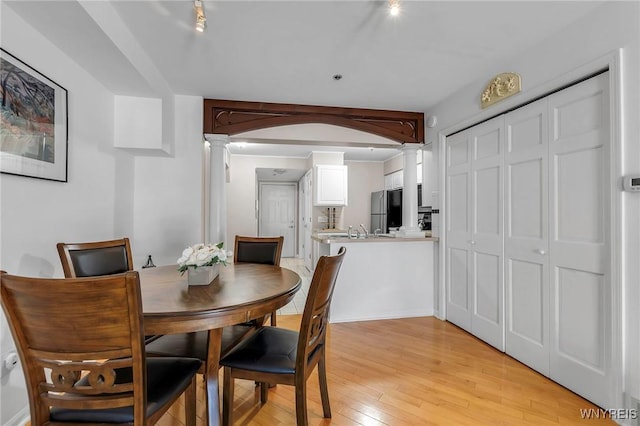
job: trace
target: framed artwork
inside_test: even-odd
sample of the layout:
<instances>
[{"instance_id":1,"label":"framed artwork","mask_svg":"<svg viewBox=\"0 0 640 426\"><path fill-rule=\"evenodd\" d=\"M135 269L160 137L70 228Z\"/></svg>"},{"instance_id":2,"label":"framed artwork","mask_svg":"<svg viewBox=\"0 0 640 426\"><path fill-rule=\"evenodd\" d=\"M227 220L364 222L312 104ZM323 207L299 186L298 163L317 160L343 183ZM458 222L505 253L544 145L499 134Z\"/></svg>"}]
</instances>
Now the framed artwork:
<instances>
[{"instance_id":1,"label":"framed artwork","mask_svg":"<svg viewBox=\"0 0 640 426\"><path fill-rule=\"evenodd\" d=\"M67 181L68 141L68 128L67 91L62 87L4 50L0 48L0 172L4 173L64 182Z\"/></svg>"}]
</instances>

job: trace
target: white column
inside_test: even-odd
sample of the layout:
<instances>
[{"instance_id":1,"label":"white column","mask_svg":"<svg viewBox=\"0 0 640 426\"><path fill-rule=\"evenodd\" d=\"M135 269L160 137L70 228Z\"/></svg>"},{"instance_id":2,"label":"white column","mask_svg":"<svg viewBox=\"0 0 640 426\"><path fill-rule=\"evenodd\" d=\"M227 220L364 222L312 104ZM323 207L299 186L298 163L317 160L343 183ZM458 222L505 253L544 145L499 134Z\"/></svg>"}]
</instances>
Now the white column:
<instances>
[{"instance_id":1,"label":"white column","mask_svg":"<svg viewBox=\"0 0 640 426\"><path fill-rule=\"evenodd\" d=\"M209 178L205 185L208 183L208 204L205 204L205 229L208 217L208 235L205 235L206 242L215 244L222 241L226 250L230 249L227 239L226 233L227 229L227 219L226 210L227 206L226 191L226 166L225 162L226 154L226 146L230 140L228 135L220 134L206 134L205 139L210 145L209 154ZM207 194L205 194L204 201L207 197Z\"/></svg>"},{"instance_id":2,"label":"white column","mask_svg":"<svg viewBox=\"0 0 640 426\"><path fill-rule=\"evenodd\" d=\"M421 144L409 143L405 143L402 148L403 154L403 214L402 221L403 225L399 231L398 236L411 237L417 237L424 236L424 231L421 231L418 226L418 211L417 184L417 152L422 146Z\"/></svg>"}]
</instances>

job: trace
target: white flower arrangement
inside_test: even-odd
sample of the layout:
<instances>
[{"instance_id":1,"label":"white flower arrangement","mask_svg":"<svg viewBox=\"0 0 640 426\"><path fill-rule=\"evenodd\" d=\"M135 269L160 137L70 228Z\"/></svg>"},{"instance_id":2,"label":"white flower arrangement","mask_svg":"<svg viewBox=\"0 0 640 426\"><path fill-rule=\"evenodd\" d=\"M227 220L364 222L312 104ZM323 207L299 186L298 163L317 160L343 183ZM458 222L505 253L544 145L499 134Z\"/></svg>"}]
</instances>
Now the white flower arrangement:
<instances>
[{"instance_id":1,"label":"white flower arrangement","mask_svg":"<svg viewBox=\"0 0 640 426\"><path fill-rule=\"evenodd\" d=\"M182 252L182 256L177 260L178 270L182 274L190 268L196 268L204 266L211 266L215 264L222 264L226 266L226 252L223 248L223 241L215 245L199 243L192 246L188 247Z\"/></svg>"}]
</instances>

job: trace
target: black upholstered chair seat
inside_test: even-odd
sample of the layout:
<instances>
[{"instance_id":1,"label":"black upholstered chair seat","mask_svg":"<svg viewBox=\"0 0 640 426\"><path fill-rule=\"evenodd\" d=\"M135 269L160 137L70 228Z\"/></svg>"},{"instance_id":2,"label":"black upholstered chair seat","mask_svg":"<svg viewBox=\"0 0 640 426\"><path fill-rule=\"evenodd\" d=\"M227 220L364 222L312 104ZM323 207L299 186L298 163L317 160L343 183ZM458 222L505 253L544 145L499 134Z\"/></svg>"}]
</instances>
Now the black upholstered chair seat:
<instances>
[{"instance_id":1,"label":"black upholstered chair seat","mask_svg":"<svg viewBox=\"0 0 640 426\"><path fill-rule=\"evenodd\" d=\"M147 415L151 416L164 405L181 393L180 390L187 386L201 365L201 361L194 359L162 357L164 358L147 358ZM103 409L79 409L51 408L50 421L88 423L134 423L133 406L119 408ZM117 371L116 383L125 383L131 381L131 369L121 369ZM86 380L82 379L77 385L87 385Z\"/></svg>"},{"instance_id":2,"label":"black upholstered chair seat","mask_svg":"<svg viewBox=\"0 0 640 426\"><path fill-rule=\"evenodd\" d=\"M299 332L286 329L271 327L263 327L236 347L219 362L223 366L246 370L280 374L295 374L296 355Z\"/></svg>"},{"instance_id":3,"label":"black upholstered chair seat","mask_svg":"<svg viewBox=\"0 0 640 426\"><path fill-rule=\"evenodd\" d=\"M164 335L146 345L145 349L148 356L163 356L194 357L206 362L207 356L208 333L205 331L202 332ZM252 324L241 324L232 326L224 327L222 333L221 356L223 356L249 333L255 331L255 326Z\"/></svg>"}]
</instances>

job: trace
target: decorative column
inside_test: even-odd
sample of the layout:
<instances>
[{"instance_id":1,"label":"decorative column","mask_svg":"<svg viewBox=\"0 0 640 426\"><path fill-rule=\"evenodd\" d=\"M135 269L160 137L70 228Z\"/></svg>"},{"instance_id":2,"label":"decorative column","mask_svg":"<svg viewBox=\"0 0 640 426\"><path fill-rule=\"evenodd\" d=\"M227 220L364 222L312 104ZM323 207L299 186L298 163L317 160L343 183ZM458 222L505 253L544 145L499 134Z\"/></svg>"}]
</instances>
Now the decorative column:
<instances>
[{"instance_id":1,"label":"decorative column","mask_svg":"<svg viewBox=\"0 0 640 426\"><path fill-rule=\"evenodd\" d=\"M405 143L402 148L403 154L403 210L402 221L403 225L399 230L397 236L410 238L411 237L424 237L425 233L418 228L418 209L417 186L417 153L418 149L422 148L422 144L409 143Z\"/></svg>"},{"instance_id":2,"label":"decorative column","mask_svg":"<svg viewBox=\"0 0 640 426\"><path fill-rule=\"evenodd\" d=\"M224 246L228 251L230 248L226 237L227 227L227 217L226 212L227 208L226 189L226 166L225 162L226 154L226 146L230 140L229 136L224 134L205 134L205 139L210 145L209 149L208 180L205 166L205 180L204 184L205 190L203 195L204 205L204 213L205 243L212 243L225 242Z\"/></svg>"}]
</instances>

